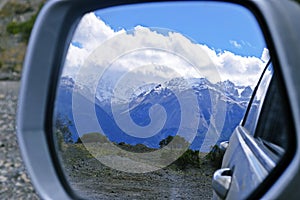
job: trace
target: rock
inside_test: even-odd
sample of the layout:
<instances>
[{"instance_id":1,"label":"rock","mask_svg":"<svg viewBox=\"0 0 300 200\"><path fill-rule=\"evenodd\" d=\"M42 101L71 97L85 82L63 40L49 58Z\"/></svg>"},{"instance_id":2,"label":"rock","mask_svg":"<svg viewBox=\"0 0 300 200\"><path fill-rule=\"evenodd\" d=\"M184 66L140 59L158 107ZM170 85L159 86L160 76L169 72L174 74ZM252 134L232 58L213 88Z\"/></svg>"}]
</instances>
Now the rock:
<instances>
[{"instance_id":1,"label":"rock","mask_svg":"<svg viewBox=\"0 0 300 200\"><path fill-rule=\"evenodd\" d=\"M241 92L241 96L245 98L250 98L253 92L253 91L250 86L249 86L245 87L245 89Z\"/></svg>"},{"instance_id":2,"label":"rock","mask_svg":"<svg viewBox=\"0 0 300 200\"><path fill-rule=\"evenodd\" d=\"M7 177L3 176L0 176L0 182L4 182L7 181Z\"/></svg>"},{"instance_id":3,"label":"rock","mask_svg":"<svg viewBox=\"0 0 300 200\"><path fill-rule=\"evenodd\" d=\"M31 181L26 177L28 176L24 173L22 173L21 177L24 181L25 182L29 183Z\"/></svg>"}]
</instances>

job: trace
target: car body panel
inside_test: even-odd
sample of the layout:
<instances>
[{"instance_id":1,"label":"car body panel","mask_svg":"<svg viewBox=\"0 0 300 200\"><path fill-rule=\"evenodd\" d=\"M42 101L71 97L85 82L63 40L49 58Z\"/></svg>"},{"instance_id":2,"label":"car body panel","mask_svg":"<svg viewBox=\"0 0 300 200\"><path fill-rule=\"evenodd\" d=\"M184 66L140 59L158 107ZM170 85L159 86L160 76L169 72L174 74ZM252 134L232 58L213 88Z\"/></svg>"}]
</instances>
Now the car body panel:
<instances>
[{"instance_id":1,"label":"car body panel","mask_svg":"<svg viewBox=\"0 0 300 200\"><path fill-rule=\"evenodd\" d=\"M230 189L227 195L227 199L245 199L262 181L268 174L268 172L265 168L260 162L256 156L245 141L244 138L247 133L245 133L245 129L239 126L234 132L230 140L230 144L225 153L222 168L228 167L228 168L232 169L232 180L231 184Z\"/></svg>"},{"instance_id":2,"label":"car body panel","mask_svg":"<svg viewBox=\"0 0 300 200\"><path fill-rule=\"evenodd\" d=\"M276 164L270 159L266 160L267 164L264 165L260 160L259 154L263 157L267 156L263 153L262 153L260 148L256 146L256 144L254 140L244 128L239 125L235 130L230 140L230 144L226 150L223 161L222 168L228 168L232 169L232 180L230 188L226 197L228 199L244 199L248 197L259 185L265 178L268 174L268 169Z\"/></svg>"}]
</instances>

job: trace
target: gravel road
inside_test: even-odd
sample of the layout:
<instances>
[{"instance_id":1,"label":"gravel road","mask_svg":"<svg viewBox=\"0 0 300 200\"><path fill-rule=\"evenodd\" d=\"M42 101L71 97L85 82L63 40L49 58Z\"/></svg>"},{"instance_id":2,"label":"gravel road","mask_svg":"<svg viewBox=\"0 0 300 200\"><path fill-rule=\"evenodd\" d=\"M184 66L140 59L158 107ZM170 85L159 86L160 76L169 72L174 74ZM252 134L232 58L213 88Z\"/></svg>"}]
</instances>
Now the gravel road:
<instances>
[{"instance_id":1,"label":"gravel road","mask_svg":"<svg viewBox=\"0 0 300 200\"><path fill-rule=\"evenodd\" d=\"M16 124L15 119L17 103L17 99L19 88L19 82L12 82L6 81L4 82L0 82L0 199L6 200L7 199L39 199L33 188L27 175L20 155L16 138L16 132L15 128Z\"/></svg>"}]
</instances>

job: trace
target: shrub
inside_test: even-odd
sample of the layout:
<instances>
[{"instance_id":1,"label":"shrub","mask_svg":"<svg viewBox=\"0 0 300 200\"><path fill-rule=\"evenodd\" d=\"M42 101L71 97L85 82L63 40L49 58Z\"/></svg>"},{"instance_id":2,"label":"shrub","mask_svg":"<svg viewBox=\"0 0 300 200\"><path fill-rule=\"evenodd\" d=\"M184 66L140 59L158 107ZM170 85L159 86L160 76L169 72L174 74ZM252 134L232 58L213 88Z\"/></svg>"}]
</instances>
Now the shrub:
<instances>
[{"instance_id":1,"label":"shrub","mask_svg":"<svg viewBox=\"0 0 300 200\"><path fill-rule=\"evenodd\" d=\"M172 163L172 165L179 169L184 169L188 166L199 167L200 163L199 151L196 151L189 149L183 153L177 160ZM173 137L175 136L169 136L159 142L160 148L162 148L168 145L172 148L177 149L181 149L185 148L190 145L189 144L183 137L175 135L177 136ZM173 158L170 158L169 153L162 153L161 158L167 161ZM172 145L169 145L171 141L173 141Z\"/></svg>"},{"instance_id":2,"label":"shrub","mask_svg":"<svg viewBox=\"0 0 300 200\"><path fill-rule=\"evenodd\" d=\"M222 161L225 151L222 151L218 145L215 145L211 147L211 151L207 154L206 158L210 161L213 166L217 168L221 168Z\"/></svg>"},{"instance_id":3,"label":"shrub","mask_svg":"<svg viewBox=\"0 0 300 200\"><path fill-rule=\"evenodd\" d=\"M7 25L6 29L8 33L13 34L21 34L22 36L22 40L26 42L27 43L29 39L32 29L38 14L41 9L43 5L44 4L41 4L37 13L31 17L28 21L18 23L16 22L11 22ZM30 11L32 11L31 10L30 6L28 9L27 7L22 10L20 10L20 8L15 11L16 13L16 14L25 12Z\"/></svg>"},{"instance_id":4,"label":"shrub","mask_svg":"<svg viewBox=\"0 0 300 200\"><path fill-rule=\"evenodd\" d=\"M81 144L82 142L81 138L79 136L77 140L75 143L77 144Z\"/></svg>"},{"instance_id":5,"label":"shrub","mask_svg":"<svg viewBox=\"0 0 300 200\"><path fill-rule=\"evenodd\" d=\"M168 137L160 141L159 144L160 148L164 148L162 147L166 146L172 141L174 137L170 135Z\"/></svg>"},{"instance_id":6,"label":"shrub","mask_svg":"<svg viewBox=\"0 0 300 200\"><path fill-rule=\"evenodd\" d=\"M13 34L21 34L22 36L22 40L26 42L28 42L30 34L37 16L37 14L33 16L27 21L19 23L15 22L11 22L8 24L6 29L8 33Z\"/></svg>"},{"instance_id":7,"label":"shrub","mask_svg":"<svg viewBox=\"0 0 300 200\"><path fill-rule=\"evenodd\" d=\"M180 169L184 169L188 166L199 167L200 165L199 151L196 150L196 151L189 149L185 152L185 153L178 158L173 164L174 164Z\"/></svg>"},{"instance_id":8,"label":"shrub","mask_svg":"<svg viewBox=\"0 0 300 200\"><path fill-rule=\"evenodd\" d=\"M69 128L70 125L71 127L71 122L66 116L62 117L61 115L58 115L55 122L55 126L56 130L62 134L63 140L66 143L73 143L76 141L73 141L72 134Z\"/></svg>"}]
</instances>

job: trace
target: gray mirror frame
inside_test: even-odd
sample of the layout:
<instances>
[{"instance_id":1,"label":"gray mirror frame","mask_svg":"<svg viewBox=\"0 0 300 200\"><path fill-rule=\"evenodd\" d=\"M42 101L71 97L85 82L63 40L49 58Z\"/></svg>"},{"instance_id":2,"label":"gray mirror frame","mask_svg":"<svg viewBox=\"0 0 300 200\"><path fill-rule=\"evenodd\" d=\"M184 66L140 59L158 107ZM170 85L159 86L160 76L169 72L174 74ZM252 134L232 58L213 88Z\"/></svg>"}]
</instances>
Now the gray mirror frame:
<instances>
[{"instance_id":1,"label":"gray mirror frame","mask_svg":"<svg viewBox=\"0 0 300 200\"><path fill-rule=\"evenodd\" d=\"M53 142L51 139L53 106L58 78L65 58L69 42L81 16L85 13L95 9L99 9L107 7L133 3L154 2L146 0L139 1L135 0L128 1L122 0L101 1L91 0L50 0L44 6L39 15L31 35L24 63L17 117L17 131L18 139L24 161L33 183L40 196L44 199L70 199L77 198L71 191L66 182L63 175L54 152ZM224 2L230 2L240 4L246 7L253 12L261 26L265 35L271 55L279 67L284 66L280 69L283 77L290 103L295 124L296 136L296 144L300 145L300 123L296 123L300 121L300 90L297 91L296 86L300 86L300 70L297 69L300 65L300 44L298 39L300 38L300 27L297 19L300 19L300 6L289 0L229 0ZM284 197L295 197L300 196L300 191L294 186L299 184L300 180L300 149L296 148L293 158L283 173L267 192L263 197L269 199Z\"/></svg>"}]
</instances>

